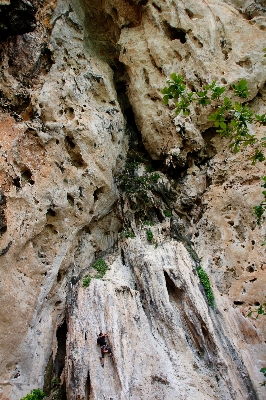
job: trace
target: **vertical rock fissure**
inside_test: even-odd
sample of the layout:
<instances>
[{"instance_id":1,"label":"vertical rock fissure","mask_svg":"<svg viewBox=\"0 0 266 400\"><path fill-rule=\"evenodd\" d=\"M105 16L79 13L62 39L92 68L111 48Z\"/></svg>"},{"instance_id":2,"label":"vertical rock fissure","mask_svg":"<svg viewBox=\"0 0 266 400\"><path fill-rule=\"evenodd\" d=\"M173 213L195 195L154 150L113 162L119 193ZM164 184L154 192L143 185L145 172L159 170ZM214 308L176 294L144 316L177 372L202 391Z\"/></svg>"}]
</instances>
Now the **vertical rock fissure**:
<instances>
[{"instance_id":1,"label":"vertical rock fissure","mask_svg":"<svg viewBox=\"0 0 266 400\"><path fill-rule=\"evenodd\" d=\"M66 347L66 346L67 325L65 320L62 325L57 329L56 338L57 336L57 350L54 362L54 370L55 376L59 379L65 367Z\"/></svg>"},{"instance_id":2,"label":"vertical rock fissure","mask_svg":"<svg viewBox=\"0 0 266 400\"><path fill-rule=\"evenodd\" d=\"M89 400L90 398L91 390L91 386L90 375L89 371L88 371L85 387L85 399L83 400Z\"/></svg>"}]
</instances>

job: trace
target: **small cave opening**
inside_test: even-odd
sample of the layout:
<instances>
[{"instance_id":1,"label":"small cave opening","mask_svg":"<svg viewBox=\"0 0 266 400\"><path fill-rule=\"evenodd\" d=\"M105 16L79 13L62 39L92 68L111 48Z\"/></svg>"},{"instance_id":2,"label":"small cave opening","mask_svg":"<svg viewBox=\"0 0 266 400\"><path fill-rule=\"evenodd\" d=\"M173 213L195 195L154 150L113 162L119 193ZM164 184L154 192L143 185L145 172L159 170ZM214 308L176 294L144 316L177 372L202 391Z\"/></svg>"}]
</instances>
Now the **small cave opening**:
<instances>
[{"instance_id":1,"label":"small cave opening","mask_svg":"<svg viewBox=\"0 0 266 400\"><path fill-rule=\"evenodd\" d=\"M76 147L76 143L75 145L73 138L69 137L71 136L66 136L65 139L66 146L72 148L72 149Z\"/></svg>"},{"instance_id":2,"label":"small cave opening","mask_svg":"<svg viewBox=\"0 0 266 400\"><path fill-rule=\"evenodd\" d=\"M21 182L20 177L17 177L13 179L13 182L14 186L18 187L16 188L21 188Z\"/></svg>"},{"instance_id":3,"label":"small cave opening","mask_svg":"<svg viewBox=\"0 0 266 400\"><path fill-rule=\"evenodd\" d=\"M30 170L29 169L25 169L21 174L21 180L30 184L31 185L32 185L36 182L32 179L32 174Z\"/></svg>"},{"instance_id":4,"label":"small cave opening","mask_svg":"<svg viewBox=\"0 0 266 400\"><path fill-rule=\"evenodd\" d=\"M166 271L164 271L164 276L166 284L167 291L169 296L169 300L177 304L180 304L182 301L183 294L183 290L177 287Z\"/></svg>"},{"instance_id":5,"label":"small cave opening","mask_svg":"<svg viewBox=\"0 0 266 400\"><path fill-rule=\"evenodd\" d=\"M164 21L163 26L164 32L168 38L172 41L174 40L178 40L183 44L185 44L187 40L186 37L186 31L180 28L176 28L172 26L166 21Z\"/></svg>"},{"instance_id":6,"label":"small cave opening","mask_svg":"<svg viewBox=\"0 0 266 400\"><path fill-rule=\"evenodd\" d=\"M87 165L84 161L79 148L75 142L75 139L72 137L68 135L65 138L65 143L66 149L70 157L70 162L71 160L72 165L78 168L86 167Z\"/></svg>"},{"instance_id":7,"label":"small cave opening","mask_svg":"<svg viewBox=\"0 0 266 400\"><path fill-rule=\"evenodd\" d=\"M54 362L54 372L55 376L59 379L63 371L65 366L66 348L67 327L67 325L65 321L64 321L62 325L58 327L56 334L57 342L57 351Z\"/></svg>"},{"instance_id":8,"label":"small cave opening","mask_svg":"<svg viewBox=\"0 0 266 400\"><path fill-rule=\"evenodd\" d=\"M242 305L246 302L237 300L235 302L234 300L234 305L238 305L236 306L241 305Z\"/></svg>"},{"instance_id":9,"label":"small cave opening","mask_svg":"<svg viewBox=\"0 0 266 400\"><path fill-rule=\"evenodd\" d=\"M67 193L67 199L69 203L73 208L74 205L74 198L71 194Z\"/></svg>"},{"instance_id":10,"label":"small cave opening","mask_svg":"<svg viewBox=\"0 0 266 400\"><path fill-rule=\"evenodd\" d=\"M56 216L56 212L51 208L50 207L47 211L46 215L48 216L55 217Z\"/></svg>"},{"instance_id":11,"label":"small cave opening","mask_svg":"<svg viewBox=\"0 0 266 400\"><path fill-rule=\"evenodd\" d=\"M85 396L84 398L85 400L89 400L91 391L91 383L89 371L88 372L87 377L85 385Z\"/></svg>"},{"instance_id":12,"label":"small cave opening","mask_svg":"<svg viewBox=\"0 0 266 400\"><path fill-rule=\"evenodd\" d=\"M104 187L99 187L101 188L97 188L94 192L93 194L94 200L95 203L99 198L100 196L100 194L104 193Z\"/></svg>"}]
</instances>

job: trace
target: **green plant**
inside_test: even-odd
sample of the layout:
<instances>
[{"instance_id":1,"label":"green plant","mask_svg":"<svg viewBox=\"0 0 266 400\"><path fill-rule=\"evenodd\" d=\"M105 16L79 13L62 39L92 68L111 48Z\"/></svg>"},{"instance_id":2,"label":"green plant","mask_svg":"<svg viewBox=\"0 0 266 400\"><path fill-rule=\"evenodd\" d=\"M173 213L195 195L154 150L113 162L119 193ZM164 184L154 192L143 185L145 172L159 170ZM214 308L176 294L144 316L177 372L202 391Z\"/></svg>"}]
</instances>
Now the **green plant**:
<instances>
[{"instance_id":1,"label":"green plant","mask_svg":"<svg viewBox=\"0 0 266 400\"><path fill-rule=\"evenodd\" d=\"M127 163L123 172L123 173L118 176L118 185L121 190L125 193L130 201L132 209L137 210L144 210L152 206L150 191L153 189L153 185L157 182L160 177L159 173L148 173L146 170L143 174L139 174L138 169L140 165L138 161L132 161L134 162Z\"/></svg>"},{"instance_id":2,"label":"green plant","mask_svg":"<svg viewBox=\"0 0 266 400\"><path fill-rule=\"evenodd\" d=\"M213 309L214 307L214 296L210 283L209 278L207 274L200 265L196 269L201 283L202 283L204 290L209 304Z\"/></svg>"},{"instance_id":3,"label":"green plant","mask_svg":"<svg viewBox=\"0 0 266 400\"><path fill-rule=\"evenodd\" d=\"M255 309L249 308L250 312L249 311L248 317L250 317L255 313L257 314L256 319L260 316L258 315L266 315L266 302L264 303L259 305L259 307ZM266 367L264 367L260 369L260 372L263 373L264 377L266 377ZM266 386L266 380L265 380L261 383L259 384L262 386Z\"/></svg>"},{"instance_id":4,"label":"green plant","mask_svg":"<svg viewBox=\"0 0 266 400\"><path fill-rule=\"evenodd\" d=\"M263 374L266 379L266 367L264 367L260 369L260 372L263 373ZM266 386L266 380L265 380L261 383L259 384L262 386Z\"/></svg>"},{"instance_id":5,"label":"green plant","mask_svg":"<svg viewBox=\"0 0 266 400\"><path fill-rule=\"evenodd\" d=\"M236 153L240 151L241 146L246 146L250 145L254 146L254 153L251 158L253 166L257 161L262 162L266 160L263 150L266 146L266 137L259 137L249 131L249 123L266 126L266 114L261 115L255 114L249 107L248 103L243 103L243 100L247 99L249 92L247 81L243 78L237 83L232 85L234 95L240 98L241 102L235 102L226 96L222 97L227 88L221 86L217 86L215 80L209 85L203 86L200 91L189 91L181 75L173 73L167 81L167 85L162 91L164 104L168 105L169 101L173 99L175 106L175 115L182 113L186 116L190 114L190 105L194 102L202 106L206 106L211 105L215 110L209 114L209 119L213 124L217 132L223 136L231 139L231 143L229 147ZM258 224L260 224L266 209L266 191L262 191L264 198L259 205L254 207L254 212L257 217ZM266 176L262 176L263 186L266 189Z\"/></svg>"},{"instance_id":6,"label":"green plant","mask_svg":"<svg viewBox=\"0 0 266 400\"><path fill-rule=\"evenodd\" d=\"M68 183L68 178L65 177L63 180L65 183Z\"/></svg>"},{"instance_id":7,"label":"green plant","mask_svg":"<svg viewBox=\"0 0 266 400\"><path fill-rule=\"evenodd\" d=\"M256 318L258 318L260 314L261 315L266 315L266 302L264 303L259 305L258 308L253 308L249 307L249 311L250 311L248 315L248 317L250 317L254 314L253 313L257 314Z\"/></svg>"},{"instance_id":8,"label":"green plant","mask_svg":"<svg viewBox=\"0 0 266 400\"><path fill-rule=\"evenodd\" d=\"M150 229L146 229L146 235L147 239L151 244L153 240L153 238L154 237L152 231Z\"/></svg>"},{"instance_id":9,"label":"green plant","mask_svg":"<svg viewBox=\"0 0 266 400\"><path fill-rule=\"evenodd\" d=\"M31 392L21 399L22 400L41 400L45 397L45 393L40 389L33 389Z\"/></svg>"},{"instance_id":10,"label":"green plant","mask_svg":"<svg viewBox=\"0 0 266 400\"><path fill-rule=\"evenodd\" d=\"M108 269L109 269L105 261L101 258L100 258L92 265L92 269L93 268L99 273L93 277L97 279L102 279Z\"/></svg>"},{"instance_id":11,"label":"green plant","mask_svg":"<svg viewBox=\"0 0 266 400\"><path fill-rule=\"evenodd\" d=\"M58 377L56 377L52 380L52 384L55 386L59 386L60 385L60 381L59 381Z\"/></svg>"},{"instance_id":12,"label":"green plant","mask_svg":"<svg viewBox=\"0 0 266 400\"><path fill-rule=\"evenodd\" d=\"M96 270L98 272L96 275L92 276L91 274L87 274L83 279L83 283L82 286L84 287L88 287L90 284L92 279L102 279L104 276L107 270L109 269L105 261L101 258L100 257L92 266L92 268Z\"/></svg>"},{"instance_id":13,"label":"green plant","mask_svg":"<svg viewBox=\"0 0 266 400\"><path fill-rule=\"evenodd\" d=\"M163 210L164 215L169 218L173 215L171 213L169 210Z\"/></svg>"},{"instance_id":14,"label":"green plant","mask_svg":"<svg viewBox=\"0 0 266 400\"><path fill-rule=\"evenodd\" d=\"M148 220L144 220L143 225L152 226L154 225L152 221Z\"/></svg>"},{"instance_id":15,"label":"green plant","mask_svg":"<svg viewBox=\"0 0 266 400\"><path fill-rule=\"evenodd\" d=\"M147 170L145 171L149 173L154 172L154 170L152 166L151 165L147 165L145 169Z\"/></svg>"},{"instance_id":16,"label":"green plant","mask_svg":"<svg viewBox=\"0 0 266 400\"><path fill-rule=\"evenodd\" d=\"M90 285L91 279L91 277L88 273L83 279L83 287L87 287Z\"/></svg>"},{"instance_id":17,"label":"green plant","mask_svg":"<svg viewBox=\"0 0 266 400\"><path fill-rule=\"evenodd\" d=\"M133 238L131 239L135 238L135 235L133 231L129 229L128 230L124 230L120 233L120 237L123 238Z\"/></svg>"}]
</instances>

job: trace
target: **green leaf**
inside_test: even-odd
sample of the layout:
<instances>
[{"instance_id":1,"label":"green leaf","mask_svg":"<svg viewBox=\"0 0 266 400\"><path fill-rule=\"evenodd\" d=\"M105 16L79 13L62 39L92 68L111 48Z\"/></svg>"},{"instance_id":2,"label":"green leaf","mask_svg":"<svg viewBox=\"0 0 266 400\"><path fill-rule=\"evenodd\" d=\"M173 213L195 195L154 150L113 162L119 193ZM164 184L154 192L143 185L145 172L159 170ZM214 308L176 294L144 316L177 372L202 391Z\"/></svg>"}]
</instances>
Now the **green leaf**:
<instances>
[{"instance_id":1,"label":"green leaf","mask_svg":"<svg viewBox=\"0 0 266 400\"><path fill-rule=\"evenodd\" d=\"M167 95L166 94L163 98L163 103L164 105L168 105L169 100L169 96Z\"/></svg>"},{"instance_id":2,"label":"green leaf","mask_svg":"<svg viewBox=\"0 0 266 400\"><path fill-rule=\"evenodd\" d=\"M248 89L248 85L246 79L242 79L236 84L232 84L232 88L234 89L235 94L239 97L243 98L247 98L249 93Z\"/></svg>"}]
</instances>

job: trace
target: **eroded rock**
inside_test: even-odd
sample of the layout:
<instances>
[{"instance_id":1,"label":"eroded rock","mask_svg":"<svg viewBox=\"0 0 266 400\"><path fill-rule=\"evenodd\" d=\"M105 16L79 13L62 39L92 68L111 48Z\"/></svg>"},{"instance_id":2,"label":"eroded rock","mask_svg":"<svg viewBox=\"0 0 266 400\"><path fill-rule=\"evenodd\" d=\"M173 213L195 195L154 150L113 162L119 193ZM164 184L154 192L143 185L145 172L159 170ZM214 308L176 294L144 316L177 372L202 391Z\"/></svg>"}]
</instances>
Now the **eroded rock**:
<instances>
[{"instance_id":1,"label":"eroded rock","mask_svg":"<svg viewBox=\"0 0 266 400\"><path fill-rule=\"evenodd\" d=\"M189 117L175 117L173 109L163 106L161 90L171 72L181 73L191 90L216 80L228 88L241 78L247 79L250 90L249 100L255 112L265 113L265 59L262 52L264 37L263 2L215 1L208 2L132 1L109 0L102 2L60 0L56 2L41 2L36 9L36 28L1 43L1 172L0 225L1 233L1 331L0 398L16 400L37 387L45 387L47 391L72 400L107 397L118 399L190 398L211 399L264 399L264 389L259 371L266 364L264 316L248 318L249 307L256 307L264 301L264 252L261 246L266 226L257 227L252 209L261 199L260 177L265 173L265 164L250 165L251 148L234 155L228 148L228 142L215 133L208 120L210 109L194 107ZM137 170L139 176L155 169L159 177L149 189L150 206L136 212L124 194L117 189L117 175L122 173L129 144L141 161ZM96 337L100 330L108 331L115 359L106 359L104 371L100 365ZM200 264L208 272L215 295L216 309L210 309L194 267ZM92 268L93 260L103 256L110 268L103 280L93 278L89 288L82 287L83 278ZM136 238L122 239L118 233L127 228ZM53 385L54 377L62 384L58 390ZM147 238L148 228L152 234L151 242Z\"/></svg>"}]
</instances>

